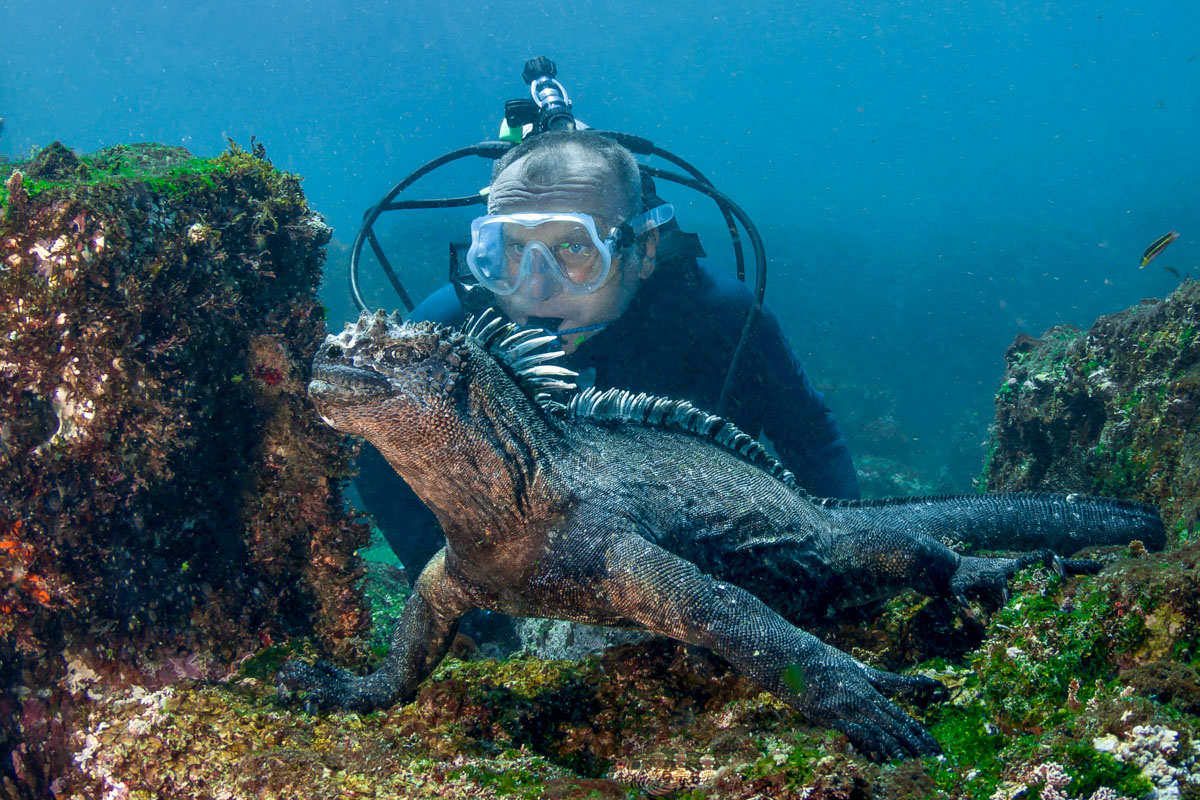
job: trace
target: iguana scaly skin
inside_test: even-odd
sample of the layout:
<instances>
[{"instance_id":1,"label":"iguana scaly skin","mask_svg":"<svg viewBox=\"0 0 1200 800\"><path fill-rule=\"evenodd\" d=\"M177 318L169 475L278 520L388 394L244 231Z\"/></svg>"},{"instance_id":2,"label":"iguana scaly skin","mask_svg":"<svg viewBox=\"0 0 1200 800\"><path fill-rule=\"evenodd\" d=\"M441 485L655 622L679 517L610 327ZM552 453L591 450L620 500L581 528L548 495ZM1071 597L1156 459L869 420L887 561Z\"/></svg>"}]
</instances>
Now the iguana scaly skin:
<instances>
[{"instance_id":1,"label":"iguana scaly skin","mask_svg":"<svg viewBox=\"0 0 1200 800\"><path fill-rule=\"evenodd\" d=\"M826 613L831 604L849 604L905 587L963 602L972 594L1003 603L1008 579L1018 568L1043 558L1062 570L1082 570L1084 562L1062 562L1050 552L1140 539L1153 549L1165 543L1161 521L1153 509L1132 503L1075 496L1019 495L856 503L813 500L761 446L729 424L681 402L611 391L574 393L570 372L552 363L559 353L541 352L556 339L542 331L523 331L488 314L461 332L429 323L407 324L379 312L328 338L316 357L309 393L328 424L371 441L436 514L447 535L446 547L424 569L394 631L388 656L374 673L361 678L331 665L289 662L280 673L281 693L303 692L309 706L369 710L408 699L443 658L462 615L473 609L647 630L711 649L816 723L836 727L873 758L937 753L939 743L881 693L936 687L935 681L874 670L792 624ZM942 537L1009 550L1037 550L1015 559L959 556L938 538Z\"/></svg>"}]
</instances>

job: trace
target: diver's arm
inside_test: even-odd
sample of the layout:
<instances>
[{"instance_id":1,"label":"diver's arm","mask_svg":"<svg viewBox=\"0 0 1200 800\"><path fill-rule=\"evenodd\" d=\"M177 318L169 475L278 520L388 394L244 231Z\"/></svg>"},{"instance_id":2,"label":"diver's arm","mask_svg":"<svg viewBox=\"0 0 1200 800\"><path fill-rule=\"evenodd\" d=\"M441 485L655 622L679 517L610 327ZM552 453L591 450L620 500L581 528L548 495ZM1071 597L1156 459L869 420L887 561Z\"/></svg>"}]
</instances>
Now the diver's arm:
<instances>
[{"instance_id":1,"label":"diver's arm","mask_svg":"<svg viewBox=\"0 0 1200 800\"><path fill-rule=\"evenodd\" d=\"M447 283L426 297L409 315L406 319L410 321L430 321L451 326L458 326L464 321L464 311L453 285Z\"/></svg>"}]
</instances>

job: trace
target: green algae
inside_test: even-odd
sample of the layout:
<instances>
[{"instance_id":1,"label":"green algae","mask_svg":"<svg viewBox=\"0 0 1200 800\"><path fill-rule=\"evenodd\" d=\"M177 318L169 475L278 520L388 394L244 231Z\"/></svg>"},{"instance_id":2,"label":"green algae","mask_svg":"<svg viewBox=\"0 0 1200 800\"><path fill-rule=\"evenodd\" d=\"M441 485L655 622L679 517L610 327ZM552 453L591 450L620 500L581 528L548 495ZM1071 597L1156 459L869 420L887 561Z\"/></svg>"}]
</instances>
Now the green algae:
<instances>
[{"instance_id":1,"label":"green algae","mask_svg":"<svg viewBox=\"0 0 1200 800\"><path fill-rule=\"evenodd\" d=\"M398 562L388 548L389 560L379 560L378 547L360 550L359 555L364 559L365 571L359 587L370 614L370 625L369 644L372 655L376 658L382 658L388 651L392 632L412 591L406 575L398 566Z\"/></svg>"},{"instance_id":2,"label":"green algae","mask_svg":"<svg viewBox=\"0 0 1200 800\"><path fill-rule=\"evenodd\" d=\"M999 714L999 722L1009 729L1024 730L1056 723L1071 715L1066 703L1072 679L1085 687L1080 700L1084 700L1093 681L1107 674L1109 668L1105 658L1112 644L1106 620L1111 610L1101 593L1090 593L1066 609L1046 595L1022 596L999 611L992 621L992 630L1006 630L1006 635L992 635L972 661L981 676L979 690L984 701Z\"/></svg>"},{"instance_id":3,"label":"green algae","mask_svg":"<svg viewBox=\"0 0 1200 800\"><path fill-rule=\"evenodd\" d=\"M14 170L21 170L25 175L22 188L31 200L45 193L60 194L74 193L81 190L123 188L132 183L143 184L151 193L178 196L197 190L216 190L215 176L229 174L230 162L219 158L194 157L183 148L149 143L142 145L119 145L88 154L75 155L56 143L26 162L11 162L4 164L5 178ZM72 166L66 171L60 166L51 173L53 177L35 177L44 172L38 168L46 160L41 154L55 150L60 162L65 160ZM6 186L0 188L0 206L8 206L9 192ZM231 141L231 154L241 150ZM64 151L69 154L69 159L62 155Z\"/></svg>"}]
</instances>

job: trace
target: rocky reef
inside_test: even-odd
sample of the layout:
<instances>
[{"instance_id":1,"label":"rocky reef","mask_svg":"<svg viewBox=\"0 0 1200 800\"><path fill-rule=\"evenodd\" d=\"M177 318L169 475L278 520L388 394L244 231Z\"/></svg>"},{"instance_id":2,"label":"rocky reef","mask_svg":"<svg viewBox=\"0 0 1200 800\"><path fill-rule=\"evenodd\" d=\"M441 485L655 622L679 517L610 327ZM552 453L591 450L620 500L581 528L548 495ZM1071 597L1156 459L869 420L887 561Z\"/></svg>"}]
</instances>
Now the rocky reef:
<instances>
[{"instance_id":1,"label":"rocky reef","mask_svg":"<svg viewBox=\"0 0 1200 800\"><path fill-rule=\"evenodd\" d=\"M1138 543L1094 551L1105 571L1064 580L1039 568L1020 572L1006 607L990 614L909 595L826 620L814 632L873 665L938 677L948 696L927 705L905 705L943 743L945 757L875 764L863 760L839 733L815 728L711 654L656 638L573 660L483 658L464 636L411 703L376 712L310 715L275 699L275 672L283 659L319 653L353 664L382 654L387 630L410 593L409 575L383 564L362 572L352 556L366 531L342 512L339 490L350 446L316 421L301 396L311 353L324 328L312 296L324 233L295 184L252 150L199 161L178 150L146 146L79 157L53 147L8 181L4 202L0 369L1 426L0 662L5 678L0 795L72 798L631 798L648 794L690 798L849 800L923 798L1086 800L1200 798L1200 542L1190 542L1196 519L1194 413L1196 285L1098 322L1088 333L1059 328L1010 348L985 475L990 489L1049 488L1136 497L1162 507L1174 537L1167 553L1149 554ZM879 489L916 482L878 460ZM364 637L364 597L375 629Z\"/></svg>"},{"instance_id":2,"label":"rocky reef","mask_svg":"<svg viewBox=\"0 0 1200 800\"><path fill-rule=\"evenodd\" d=\"M531 657L473 660L462 644L423 685L412 703L369 714L341 713L312 716L277 704L273 671L288 654L282 646L263 651L222 683L183 682L157 691L90 687L94 711L73 739L78 770L63 786L64 796L204 798L627 798L655 794L699 798L1043 798L1047 800L1200 797L1200 652L1196 648L1200 595L1193 576L1200 565L1200 548L1190 545L1164 557L1123 550L1099 554L1109 566L1099 577L1062 580L1038 569L1021 573L1008 606L992 617L972 646L924 644L914 671L938 677L949 686L948 698L927 707L906 706L943 742L946 757L871 765L855 753L839 733L809 728L792 710L710 654L662 639L618 647L579 661L543 660ZM854 649L859 658L882 665L912 657L890 632L929 633L927 602L910 596L878 610L873 621L886 632ZM854 642L826 631L842 647Z\"/></svg>"},{"instance_id":3,"label":"rocky reef","mask_svg":"<svg viewBox=\"0 0 1200 800\"><path fill-rule=\"evenodd\" d=\"M341 491L354 446L322 424L307 404L305 390L313 352L325 334L323 309L315 299L328 229L307 205L297 177L274 169L260 144L207 160L161 145L118 146L81 157L56 142L27 161L2 165L0 199L0 676L0 794L41 797L76 768L78 746L70 739L91 713L84 685L133 686L151 692L180 679L225 675L236 660L275 640L313 631L325 648L354 660L365 652L366 613L356 583L362 571L354 553L367 539L367 528L344 510Z\"/></svg>"},{"instance_id":4,"label":"rocky reef","mask_svg":"<svg viewBox=\"0 0 1200 800\"><path fill-rule=\"evenodd\" d=\"M1007 369L997 395L996 418L984 474L989 491L1040 490L1078 491L1137 499L1158 506L1177 543L1194 536L1200 516L1200 283L1188 279L1164 300L1148 300L1133 308L1101 318L1086 332L1067 326L1054 327L1038 338L1020 335L1006 353Z\"/></svg>"}]
</instances>

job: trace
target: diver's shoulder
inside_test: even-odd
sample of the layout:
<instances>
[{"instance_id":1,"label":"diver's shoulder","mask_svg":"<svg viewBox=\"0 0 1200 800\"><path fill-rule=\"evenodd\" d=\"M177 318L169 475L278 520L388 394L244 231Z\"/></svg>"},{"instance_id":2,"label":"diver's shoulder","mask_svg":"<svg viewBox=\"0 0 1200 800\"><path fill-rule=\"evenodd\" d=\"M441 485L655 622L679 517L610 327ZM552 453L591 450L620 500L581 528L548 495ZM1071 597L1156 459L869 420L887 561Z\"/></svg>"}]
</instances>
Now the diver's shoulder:
<instances>
[{"instance_id":1,"label":"diver's shoulder","mask_svg":"<svg viewBox=\"0 0 1200 800\"><path fill-rule=\"evenodd\" d=\"M448 283L432 293L416 306L408 317L409 321L429 321L441 324L453 326L461 324L465 316L465 312L453 285Z\"/></svg>"},{"instance_id":2,"label":"diver's shoulder","mask_svg":"<svg viewBox=\"0 0 1200 800\"><path fill-rule=\"evenodd\" d=\"M729 271L714 267L706 258L698 258L696 272L698 289L701 296L723 303L735 302L740 306L748 305L753 299L753 293L749 286Z\"/></svg>"},{"instance_id":3,"label":"diver's shoulder","mask_svg":"<svg viewBox=\"0 0 1200 800\"><path fill-rule=\"evenodd\" d=\"M751 286L737 278L733 271L715 268L703 259L697 259L697 277L696 310L739 331L747 313L754 302L754 294ZM786 339L778 319L768 304L763 304L756 318L755 329L756 339L765 335L768 340Z\"/></svg>"},{"instance_id":4,"label":"diver's shoulder","mask_svg":"<svg viewBox=\"0 0 1200 800\"><path fill-rule=\"evenodd\" d=\"M703 259L697 259L697 306L711 310L718 318L725 319L743 320L754 301L754 293L750 285L738 279L732 271L715 268ZM757 326L761 329L764 325L772 329L778 327L777 319L768 306L764 304L759 313Z\"/></svg>"}]
</instances>

